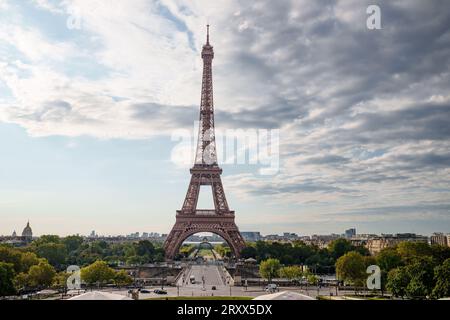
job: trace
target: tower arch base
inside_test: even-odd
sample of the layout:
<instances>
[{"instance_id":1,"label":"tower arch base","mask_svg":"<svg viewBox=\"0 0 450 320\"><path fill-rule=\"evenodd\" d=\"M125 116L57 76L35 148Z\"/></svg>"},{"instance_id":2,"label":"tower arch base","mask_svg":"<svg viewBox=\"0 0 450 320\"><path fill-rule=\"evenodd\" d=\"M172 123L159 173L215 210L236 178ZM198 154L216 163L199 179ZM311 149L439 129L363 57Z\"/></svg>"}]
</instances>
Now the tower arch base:
<instances>
[{"instance_id":1,"label":"tower arch base","mask_svg":"<svg viewBox=\"0 0 450 320\"><path fill-rule=\"evenodd\" d=\"M227 242L236 258L239 258L241 250L245 247L245 243L234 221L234 215L225 215L227 216L216 215L212 220L211 217L200 217L197 215L177 215L175 224L167 238L164 245L166 259L173 260L178 252L183 242L190 236L196 233L205 232L210 232L219 235Z\"/></svg>"}]
</instances>

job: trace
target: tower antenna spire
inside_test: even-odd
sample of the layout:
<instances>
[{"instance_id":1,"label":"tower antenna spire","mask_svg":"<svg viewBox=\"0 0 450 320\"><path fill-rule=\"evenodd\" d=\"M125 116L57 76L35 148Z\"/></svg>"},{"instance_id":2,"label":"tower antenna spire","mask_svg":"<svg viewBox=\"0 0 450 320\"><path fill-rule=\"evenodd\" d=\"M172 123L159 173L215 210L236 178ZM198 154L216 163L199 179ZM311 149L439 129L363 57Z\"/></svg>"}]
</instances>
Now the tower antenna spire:
<instances>
[{"instance_id":1,"label":"tower antenna spire","mask_svg":"<svg viewBox=\"0 0 450 320\"><path fill-rule=\"evenodd\" d=\"M207 27L207 45L209 45L209 28L210 26L208 22Z\"/></svg>"}]
</instances>

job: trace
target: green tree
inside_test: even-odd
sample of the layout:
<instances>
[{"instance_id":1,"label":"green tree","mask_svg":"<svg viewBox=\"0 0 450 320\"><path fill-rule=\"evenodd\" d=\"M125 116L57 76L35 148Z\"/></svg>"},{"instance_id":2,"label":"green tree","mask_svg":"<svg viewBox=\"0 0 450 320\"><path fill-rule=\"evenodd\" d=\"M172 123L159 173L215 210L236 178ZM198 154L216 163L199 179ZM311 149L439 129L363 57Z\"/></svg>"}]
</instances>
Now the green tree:
<instances>
[{"instance_id":1,"label":"green tree","mask_svg":"<svg viewBox=\"0 0 450 320\"><path fill-rule=\"evenodd\" d=\"M135 256L128 257L126 261L127 265L140 265L144 263L145 263L145 261L143 257L137 255L133 255Z\"/></svg>"},{"instance_id":2,"label":"green tree","mask_svg":"<svg viewBox=\"0 0 450 320\"><path fill-rule=\"evenodd\" d=\"M398 267L389 271L387 278L386 288L396 297L400 297L403 298L406 294L406 289L411 279L406 267Z\"/></svg>"},{"instance_id":3,"label":"green tree","mask_svg":"<svg viewBox=\"0 0 450 320\"><path fill-rule=\"evenodd\" d=\"M397 249L398 254L401 256L402 260L405 264L408 264L412 262L415 258L419 257L428 256L432 256L432 252L431 248L427 243L421 242L406 242L406 241L398 244Z\"/></svg>"},{"instance_id":4,"label":"green tree","mask_svg":"<svg viewBox=\"0 0 450 320\"><path fill-rule=\"evenodd\" d=\"M66 247L68 252L79 250L82 245L84 241L82 237L77 235L70 235L72 236L68 236L62 239L62 242L65 246Z\"/></svg>"},{"instance_id":5,"label":"green tree","mask_svg":"<svg viewBox=\"0 0 450 320\"><path fill-rule=\"evenodd\" d=\"M4 246L0 246L0 262L11 263L13 266L14 270L16 273L20 272L22 268L21 259L21 253L16 249L10 247Z\"/></svg>"},{"instance_id":6,"label":"green tree","mask_svg":"<svg viewBox=\"0 0 450 320\"><path fill-rule=\"evenodd\" d=\"M41 261L38 265L34 265L30 267L27 278L28 286L36 288L46 288L51 286L54 278L56 274L55 270L50 264L45 261Z\"/></svg>"},{"instance_id":7,"label":"green tree","mask_svg":"<svg viewBox=\"0 0 450 320\"><path fill-rule=\"evenodd\" d=\"M336 269L337 275L339 279L352 284L355 286L364 286L364 281L367 277L366 270L366 262L364 258L359 252L352 251L345 254L339 258L336 262Z\"/></svg>"},{"instance_id":8,"label":"green tree","mask_svg":"<svg viewBox=\"0 0 450 320\"><path fill-rule=\"evenodd\" d=\"M382 290L386 289L387 278L388 272L398 267L403 265L401 257L397 252L396 248L389 247L382 250L376 255L376 262L375 264L379 266L381 270L381 284Z\"/></svg>"},{"instance_id":9,"label":"green tree","mask_svg":"<svg viewBox=\"0 0 450 320\"><path fill-rule=\"evenodd\" d=\"M436 244L432 244L434 245L431 245L431 254L433 258L436 262L438 264L443 264L445 260L450 259L450 247L448 246L444 246Z\"/></svg>"},{"instance_id":10,"label":"green tree","mask_svg":"<svg viewBox=\"0 0 450 320\"><path fill-rule=\"evenodd\" d=\"M307 281L309 285L318 285L319 281L319 277L315 276L317 275L312 274L308 274L307 277Z\"/></svg>"},{"instance_id":11,"label":"green tree","mask_svg":"<svg viewBox=\"0 0 450 320\"><path fill-rule=\"evenodd\" d=\"M323 249L321 253L316 246L306 245L304 242L300 241L296 241L292 244L292 248L290 253L294 260L296 264L303 264L305 263L307 259L316 254L319 256L318 262L322 262L322 257L324 257L323 253L324 254L329 252L328 251Z\"/></svg>"},{"instance_id":12,"label":"green tree","mask_svg":"<svg viewBox=\"0 0 450 320\"><path fill-rule=\"evenodd\" d=\"M46 242L36 247L35 251L38 256L44 258L54 267L59 268L65 263L67 256L67 252L66 248L63 244L59 243L50 242Z\"/></svg>"},{"instance_id":13,"label":"green tree","mask_svg":"<svg viewBox=\"0 0 450 320\"><path fill-rule=\"evenodd\" d=\"M257 251L255 247L253 246L246 246L241 252L241 257L245 259L252 258L256 259L257 255Z\"/></svg>"},{"instance_id":14,"label":"green tree","mask_svg":"<svg viewBox=\"0 0 450 320\"><path fill-rule=\"evenodd\" d=\"M364 246L354 246L354 251L358 252L359 253L364 256L370 256L371 254L369 250Z\"/></svg>"},{"instance_id":15,"label":"green tree","mask_svg":"<svg viewBox=\"0 0 450 320\"><path fill-rule=\"evenodd\" d=\"M15 286L13 281L15 276L14 265L10 263L0 262L0 296L7 296L16 294Z\"/></svg>"},{"instance_id":16,"label":"green tree","mask_svg":"<svg viewBox=\"0 0 450 320\"><path fill-rule=\"evenodd\" d=\"M231 255L231 250L229 246L228 245L220 244L215 246L214 245L214 250L222 257L230 257Z\"/></svg>"},{"instance_id":17,"label":"green tree","mask_svg":"<svg viewBox=\"0 0 450 320\"><path fill-rule=\"evenodd\" d=\"M279 273L280 277L285 278L291 280L296 280L300 279L303 275L303 272L301 267L297 266L287 266L280 268Z\"/></svg>"},{"instance_id":18,"label":"green tree","mask_svg":"<svg viewBox=\"0 0 450 320\"><path fill-rule=\"evenodd\" d=\"M179 252L182 256L186 258L187 257L192 254L193 251L194 253L195 247L194 245L184 245L180 248Z\"/></svg>"},{"instance_id":19,"label":"green tree","mask_svg":"<svg viewBox=\"0 0 450 320\"><path fill-rule=\"evenodd\" d=\"M313 270L318 273L330 273L334 272L335 268L334 263L335 265L335 261L333 257L329 254L328 250L324 249L320 249L322 250L319 250L315 253L307 258L305 262L307 266L309 266L311 270Z\"/></svg>"},{"instance_id":20,"label":"green tree","mask_svg":"<svg viewBox=\"0 0 450 320\"><path fill-rule=\"evenodd\" d=\"M420 256L413 259L411 264L407 265L406 269L411 279L406 289L406 293L408 297L413 298L424 298L430 295L435 285L434 280L434 272L435 264L432 257L428 256Z\"/></svg>"},{"instance_id":21,"label":"green tree","mask_svg":"<svg viewBox=\"0 0 450 320\"><path fill-rule=\"evenodd\" d=\"M150 257L152 257L154 253L155 249L153 244L150 241L146 240L142 240L144 241L139 241L136 245L136 251L137 255L143 256L146 255Z\"/></svg>"},{"instance_id":22,"label":"green tree","mask_svg":"<svg viewBox=\"0 0 450 320\"><path fill-rule=\"evenodd\" d=\"M35 240L34 240L32 244L37 247L38 246L45 244L52 243L61 243L61 238L57 235L42 235L42 236Z\"/></svg>"},{"instance_id":23,"label":"green tree","mask_svg":"<svg viewBox=\"0 0 450 320\"><path fill-rule=\"evenodd\" d=\"M366 270L368 266L372 265L376 265L377 263L377 261L375 257L373 256L363 256L364 263Z\"/></svg>"},{"instance_id":24,"label":"green tree","mask_svg":"<svg viewBox=\"0 0 450 320\"><path fill-rule=\"evenodd\" d=\"M426 298L428 293L429 293L429 289L427 285L419 278L417 277L413 277L408 284L407 288L406 289L406 293L409 298L416 299L424 299Z\"/></svg>"},{"instance_id":25,"label":"green tree","mask_svg":"<svg viewBox=\"0 0 450 320\"><path fill-rule=\"evenodd\" d=\"M66 288L68 279L71 274L65 271L61 271L63 272L58 272L55 276L53 280L52 287L56 289L59 289Z\"/></svg>"},{"instance_id":26,"label":"green tree","mask_svg":"<svg viewBox=\"0 0 450 320\"><path fill-rule=\"evenodd\" d=\"M124 270L119 270L121 271L116 272L114 279L114 283L118 286L120 287L129 285L133 283L133 280L129 274Z\"/></svg>"},{"instance_id":27,"label":"green tree","mask_svg":"<svg viewBox=\"0 0 450 320\"><path fill-rule=\"evenodd\" d=\"M31 252L23 252L21 255L21 272L23 272L27 273L31 267L32 266L37 265L43 260L39 258L38 257L35 253Z\"/></svg>"},{"instance_id":28,"label":"green tree","mask_svg":"<svg viewBox=\"0 0 450 320\"><path fill-rule=\"evenodd\" d=\"M15 287L19 292L29 287L28 280L28 274L26 273L20 272L22 273L17 274L15 278L14 279L14 285Z\"/></svg>"},{"instance_id":29,"label":"green tree","mask_svg":"<svg viewBox=\"0 0 450 320\"><path fill-rule=\"evenodd\" d=\"M281 267L280 260L271 258L261 262L259 270L262 277L268 279L269 283L273 278L275 278L279 276L279 271Z\"/></svg>"},{"instance_id":30,"label":"green tree","mask_svg":"<svg viewBox=\"0 0 450 320\"><path fill-rule=\"evenodd\" d=\"M82 280L86 282L89 285L98 284L102 285L113 281L115 277L115 271L106 264L106 262L99 260L90 265L86 267L81 269L81 276Z\"/></svg>"},{"instance_id":31,"label":"green tree","mask_svg":"<svg viewBox=\"0 0 450 320\"><path fill-rule=\"evenodd\" d=\"M328 249L331 255L334 259L337 259L349 252L354 251L354 247L351 243L351 242L345 239L341 238L333 241L329 244Z\"/></svg>"},{"instance_id":32,"label":"green tree","mask_svg":"<svg viewBox=\"0 0 450 320\"><path fill-rule=\"evenodd\" d=\"M436 299L446 297L450 297L450 258L446 259L442 265L435 267L434 272L434 279L436 284L432 292L432 297Z\"/></svg>"},{"instance_id":33,"label":"green tree","mask_svg":"<svg viewBox=\"0 0 450 320\"><path fill-rule=\"evenodd\" d=\"M398 267L402 265L402 261L401 256L400 256L395 248L388 248L381 250L376 256L376 263L380 268L383 271L387 273L391 270Z\"/></svg>"},{"instance_id":34,"label":"green tree","mask_svg":"<svg viewBox=\"0 0 450 320\"><path fill-rule=\"evenodd\" d=\"M155 249L155 253L153 258L154 262L163 262L165 259L165 252L163 248L161 247L159 247Z\"/></svg>"},{"instance_id":35,"label":"green tree","mask_svg":"<svg viewBox=\"0 0 450 320\"><path fill-rule=\"evenodd\" d=\"M317 272L330 273L334 272L334 266L335 260L330 251L326 249L322 249L313 245L307 245L301 241L295 241L291 243L270 242L262 241L258 241L254 243L247 243L247 247L241 251L241 255L244 259L249 258L254 258L259 262L269 258L278 259L284 266L305 264ZM336 251L333 251L334 254L339 255L338 251L342 246L342 241L338 241L335 245ZM344 250L351 249L355 250L354 246L350 246ZM344 244L348 244L346 240L343 240Z\"/></svg>"}]
</instances>

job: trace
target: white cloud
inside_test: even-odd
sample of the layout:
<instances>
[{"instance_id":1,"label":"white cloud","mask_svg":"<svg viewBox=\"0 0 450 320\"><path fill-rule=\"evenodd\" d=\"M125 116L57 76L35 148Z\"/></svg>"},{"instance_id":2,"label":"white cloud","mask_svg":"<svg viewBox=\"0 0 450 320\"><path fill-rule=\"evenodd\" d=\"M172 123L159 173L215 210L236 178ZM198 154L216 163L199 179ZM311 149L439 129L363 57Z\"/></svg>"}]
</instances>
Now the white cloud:
<instances>
[{"instance_id":1,"label":"white cloud","mask_svg":"<svg viewBox=\"0 0 450 320\"><path fill-rule=\"evenodd\" d=\"M419 205L424 199L442 202L449 196L448 163L449 138L446 106L450 103L448 94L450 38L435 31L448 20L444 10L426 8L418 2L398 1L393 5L385 1L382 10L404 10L404 14L378 33L367 33L365 29L365 9L369 1L349 1L323 4L309 1L260 2L163 0L157 3L141 0L126 1L82 0L64 1L59 6L47 1L34 1L40 8L59 15L77 11L81 20L81 30L67 30L67 38L55 40L43 31L27 26L26 19L0 22L0 50L8 51L12 47L21 54L0 55L0 77L14 96L0 106L0 120L18 123L35 136L60 134L70 136L87 134L98 137L140 138L169 133L185 123L179 119L184 107L199 104L202 66L199 54L205 37L205 23L211 22L211 41L215 48L214 72L217 125L273 127L281 128L281 173L267 180L250 174L235 175L227 179L226 186L244 199L264 197L271 204L290 203L299 208L308 208L310 215L320 215L321 210L328 212L355 210L385 203L399 206L411 203ZM136 107L146 105L149 112L145 118L136 117ZM410 25L408 19L419 12L424 15L423 20ZM187 148L179 148L173 157L187 159ZM81 60L80 73L72 74ZM0 7L8 3L0 0Z\"/></svg>"},{"instance_id":2,"label":"white cloud","mask_svg":"<svg viewBox=\"0 0 450 320\"><path fill-rule=\"evenodd\" d=\"M49 0L32 0L32 1L36 6L40 8L51 12L55 14L62 14L65 12L64 11L61 7L61 5L57 5L53 2Z\"/></svg>"}]
</instances>

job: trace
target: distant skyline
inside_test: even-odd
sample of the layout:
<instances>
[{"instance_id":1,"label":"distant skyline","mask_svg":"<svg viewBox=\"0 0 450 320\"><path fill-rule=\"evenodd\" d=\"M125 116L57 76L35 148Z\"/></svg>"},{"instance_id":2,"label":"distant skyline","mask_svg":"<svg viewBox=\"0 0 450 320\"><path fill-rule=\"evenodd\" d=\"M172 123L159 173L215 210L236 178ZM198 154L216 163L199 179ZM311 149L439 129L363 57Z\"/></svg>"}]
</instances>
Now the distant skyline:
<instances>
[{"instance_id":1,"label":"distant skyline","mask_svg":"<svg viewBox=\"0 0 450 320\"><path fill-rule=\"evenodd\" d=\"M81 232L63 234L59 233L49 233L35 234L33 230L33 237L37 237L50 234L58 235L63 237L73 235L77 235L84 236L88 237L92 235L92 232L95 232L95 236L101 237L105 237L126 236L131 235L135 233L139 233L139 237L142 238L144 233L151 234L157 234L161 235L168 234L165 232L161 232L153 230L135 230L131 232L126 233L110 234L103 234L96 232L98 231L93 229L86 233L79 233ZM303 236L322 235L332 234L345 235L346 230L355 227L348 227L347 229L339 231L339 230L333 232L325 233L305 233L300 234L289 230L284 230L280 232L262 232L259 230L254 229L250 230L239 230L242 232L260 232L264 236L278 234L276 235L281 235L285 233L295 233L299 236ZM356 235L367 234L379 234L377 235L386 234L413 233L405 231L401 232L396 231L396 232L385 233L379 232L360 232L356 227ZM22 230L25 226L22 228L15 229L9 234L0 234L0 236L10 236L14 232L20 236ZM427 234L425 233L420 235L429 236L435 233L446 233L450 234L449 232L445 231L441 231L437 230ZM210 232L202 232L194 235L205 234L210 234ZM32 229L34 227L31 225Z\"/></svg>"},{"instance_id":2,"label":"distant skyline","mask_svg":"<svg viewBox=\"0 0 450 320\"><path fill-rule=\"evenodd\" d=\"M280 129L279 172L274 175L261 175L262 166L257 164L223 164L223 182L230 208L236 211L236 221L241 231L259 231L265 234L292 232L304 235L338 233L355 226L359 233L396 233L409 232L428 235L434 232L450 232L450 28L450 2L412 0L378 1L382 14L382 30L368 30L366 8L373 2L364 0L332 1L237 1L138 0L122 1L98 0L0 0L0 234L20 233L29 219L35 234L88 234L94 229L100 234L127 234L138 231L168 233L182 204L190 178L188 153L172 138L178 129L194 131L200 100L202 61L199 53L205 40L206 22L211 23L211 43L216 51L213 66L216 125L218 129Z\"/></svg>"}]
</instances>

